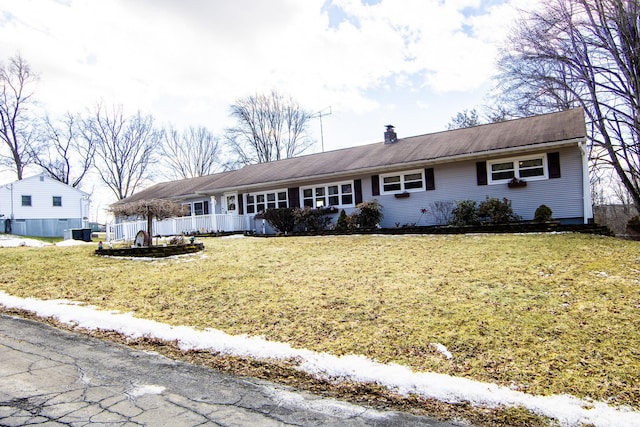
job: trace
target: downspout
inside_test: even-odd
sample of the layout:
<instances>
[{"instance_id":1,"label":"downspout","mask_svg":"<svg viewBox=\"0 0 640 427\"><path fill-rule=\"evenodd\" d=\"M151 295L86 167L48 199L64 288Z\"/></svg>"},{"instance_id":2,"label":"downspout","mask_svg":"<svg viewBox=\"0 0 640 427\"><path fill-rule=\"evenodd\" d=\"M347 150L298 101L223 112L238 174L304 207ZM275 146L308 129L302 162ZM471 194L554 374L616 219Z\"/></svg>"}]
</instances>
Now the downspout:
<instances>
[{"instance_id":1,"label":"downspout","mask_svg":"<svg viewBox=\"0 0 640 427\"><path fill-rule=\"evenodd\" d=\"M586 141L582 141L577 144L581 152L582 166L582 175L583 197L583 206L584 224L588 224L591 219L593 219L593 207L591 195L589 173L588 158L588 154L586 145Z\"/></svg>"}]
</instances>

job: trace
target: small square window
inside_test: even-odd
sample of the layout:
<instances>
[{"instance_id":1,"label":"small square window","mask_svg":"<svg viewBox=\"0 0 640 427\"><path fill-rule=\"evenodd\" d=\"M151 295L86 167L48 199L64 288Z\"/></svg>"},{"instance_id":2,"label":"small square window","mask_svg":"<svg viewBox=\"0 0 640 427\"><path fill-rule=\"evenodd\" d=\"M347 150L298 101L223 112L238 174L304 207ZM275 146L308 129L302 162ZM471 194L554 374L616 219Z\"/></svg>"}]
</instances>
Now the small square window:
<instances>
[{"instance_id":1,"label":"small square window","mask_svg":"<svg viewBox=\"0 0 640 427\"><path fill-rule=\"evenodd\" d=\"M197 216L203 215L204 208L202 202L197 202L195 203L194 204L194 214Z\"/></svg>"},{"instance_id":2,"label":"small square window","mask_svg":"<svg viewBox=\"0 0 640 427\"><path fill-rule=\"evenodd\" d=\"M57 207L61 207L62 205L62 200L61 196L53 196L52 199L52 206Z\"/></svg>"},{"instance_id":3,"label":"small square window","mask_svg":"<svg viewBox=\"0 0 640 427\"><path fill-rule=\"evenodd\" d=\"M513 162L506 162L502 163L491 164L491 179L495 181L497 180L510 179L515 176L515 172Z\"/></svg>"},{"instance_id":4,"label":"small square window","mask_svg":"<svg viewBox=\"0 0 640 427\"><path fill-rule=\"evenodd\" d=\"M22 206L32 206L32 200L30 195L22 195L21 198L22 202Z\"/></svg>"}]
</instances>

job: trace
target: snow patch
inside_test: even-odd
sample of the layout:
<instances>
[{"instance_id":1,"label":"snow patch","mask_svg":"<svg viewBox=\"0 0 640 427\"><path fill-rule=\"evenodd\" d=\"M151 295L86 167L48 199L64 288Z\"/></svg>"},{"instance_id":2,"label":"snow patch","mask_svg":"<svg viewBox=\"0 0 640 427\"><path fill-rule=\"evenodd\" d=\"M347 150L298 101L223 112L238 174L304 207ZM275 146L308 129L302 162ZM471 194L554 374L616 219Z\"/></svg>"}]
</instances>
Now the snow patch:
<instances>
[{"instance_id":1,"label":"snow patch","mask_svg":"<svg viewBox=\"0 0 640 427\"><path fill-rule=\"evenodd\" d=\"M6 236L0 239L0 247L39 247L50 246L51 244L49 243L33 239L14 237L16 236Z\"/></svg>"},{"instance_id":2,"label":"snow patch","mask_svg":"<svg viewBox=\"0 0 640 427\"><path fill-rule=\"evenodd\" d=\"M373 409L367 409L351 404L338 401L331 399L312 399L306 398L302 393L295 393L284 390L278 390L271 387L263 389L267 394L281 402L285 402L292 406L322 414L329 414L335 417L346 419L362 416L372 419L383 419L388 418L390 414L377 411Z\"/></svg>"},{"instance_id":3,"label":"snow patch","mask_svg":"<svg viewBox=\"0 0 640 427\"><path fill-rule=\"evenodd\" d=\"M453 357L452 353L447 349L447 347L442 344L438 343L431 343L429 344L433 347L448 360L452 359Z\"/></svg>"},{"instance_id":4,"label":"snow patch","mask_svg":"<svg viewBox=\"0 0 640 427\"><path fill-rule=\"evenodd\" d=\"M162 393L165 389L165 387L157 385L140 385L131 390L127 392L127 396L128 395L133 398L142 396L147 394L158 395Z\"/></svg>"}]
</instances>

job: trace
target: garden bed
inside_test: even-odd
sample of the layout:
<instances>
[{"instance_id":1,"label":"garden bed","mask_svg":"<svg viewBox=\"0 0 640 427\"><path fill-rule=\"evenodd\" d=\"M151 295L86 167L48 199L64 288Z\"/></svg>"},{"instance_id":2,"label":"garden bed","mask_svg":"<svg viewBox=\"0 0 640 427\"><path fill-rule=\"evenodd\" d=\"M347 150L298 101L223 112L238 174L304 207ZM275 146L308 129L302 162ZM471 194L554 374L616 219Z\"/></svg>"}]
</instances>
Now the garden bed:
<instances>
[{"instance_id":1,"label":"garden bed","mask_svg":"<svg viewBox=\"0 0 640 427\"><path fill-rule=\"evenodd\" d=\"M107 256L130 257L148 257L159 258L193 253L205 250L204 249L204 244L200 242L196 243L190 244L148 246L136 247L108 248L98 249L95 251L96 255Z\"/></svg>"},{"instance_id":2,"label":"garden bed","mask_svg":"<svg viewBox=\"0 0 640 427\"><path fill-rule=\"evenodd\" d=\"M292 232L286 235L291 236L337 235L371 234L384 234L388 235L399 234L442 234L495 233L526 233L549 232L572 232L610 236L614 236L613 232L607 227L594 224L562 224L555 221L541 223L531 222L523 222L504 224L490 224L466 226L408 226L393 228L375 228L343 230L324 230L301 232ZM255 234L256 237L275 237L277 234ZM278 234L279 237L284 234Z\"/></svg>"}]
</instances>

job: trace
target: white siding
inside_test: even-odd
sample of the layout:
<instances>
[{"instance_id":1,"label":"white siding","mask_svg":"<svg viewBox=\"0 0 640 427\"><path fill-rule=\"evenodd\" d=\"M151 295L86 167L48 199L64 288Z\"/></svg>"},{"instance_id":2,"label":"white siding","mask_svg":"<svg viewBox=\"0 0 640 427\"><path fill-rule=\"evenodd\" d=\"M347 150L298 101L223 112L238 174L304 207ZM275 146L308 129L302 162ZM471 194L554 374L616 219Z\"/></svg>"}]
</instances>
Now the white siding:
<instances>
[{"instance_id":1,"label":"white siding","mask_svg":"<svg viewBox=\"0 0 640 427\"><path fill-rule=\"evenodd\" d=\"M13 192L13 213L15 219L81 219L88 216L88 199L85 193L47 177L36 176L0 186L0 213L9 219L12 211L11 202ZM31 206L22 206L22 195L31 196ZM53 196L61 197L62 206L53 206Z\"/></svg>"}]
</instances>

